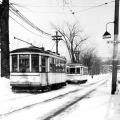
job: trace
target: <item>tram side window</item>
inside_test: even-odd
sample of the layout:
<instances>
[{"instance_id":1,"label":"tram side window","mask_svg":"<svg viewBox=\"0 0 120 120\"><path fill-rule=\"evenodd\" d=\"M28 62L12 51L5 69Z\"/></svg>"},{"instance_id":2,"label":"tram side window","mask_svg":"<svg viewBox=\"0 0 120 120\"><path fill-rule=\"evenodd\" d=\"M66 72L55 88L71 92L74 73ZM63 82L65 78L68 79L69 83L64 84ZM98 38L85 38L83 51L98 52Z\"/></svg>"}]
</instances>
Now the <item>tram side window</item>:
<instances>
[{"instance_id":1,"label":"tram side window","mask_svg":"<svg viewBox=\"0 0 120 120\"><path fill-rule=\"evenodd\" d=\"M60 60L58 59L56 59L55 67L56 65L55 69L56 67L56 72L60 72Z\"/></svg>"},{"instance_id":2,"label":"tram side window","mask_svg":"<svg viewBox=\"0 0 120 120\"><path fill-rule=\"evenodd\" d=\"M17 61L17 55L12 55L12 72L18 72Z\"/></svg>"},{"instance_id":3,"label":"tram side window","mask_svg":"<svg viewBox=\"0 0 120 120\"><path fill-rule=\"evenodd\" d=\"M52 71L52 58L49 58L49 59L50 71Z\"/></svg>"},{"instance_id":4,"label":"tram side window","mask_svg":"<svg viewBox=\"0 0 120 120\"><path fill-rule=\"evenodd\" d=\"M57 73L61 72L59 73L64 72L65 72L65 61L55 58L50 58L50 71L53 72L59 72Z\"/></svg>"},{"instance_id":5,"label":"tram side window","mask_svg":"<svg viewBox=\"0 0 120 120\"><path fill-rule=\"evenodd\" d=\"M70 74L75 74L75 68L70 68Z\"/></svg>"},{"instance_id":6,"label":"tram side window","mask_svg":"<svg viewBox=\"0 0 120 120\"><path fill-rule=\"evenodd\" d=\"M55 58L50 58L50 70L51 72L55 72L56 71Z\"/></svg>"},{"instance_id":7,"label":"tram side window","mask_svg":"<svg viewBox=\"0 0 120 120\"><path fill-rule=\"evenodd\" d=\"M66 62L62 60L60 60L60 70L61 72L65 72L65 66Z\"/></svg>"},{"instance_id":8,"label":"tram side window","mask_svg":"<svg viewBox=\"0 0 120 120\"><path fill-rule=\"evenodd\" d=\"M22 72L30 72L30 64L29 61L30 63L29 59L29 55L25 54L26 55L21 54L23 55L19 55L19 71Z\"/></svg>"},{"instance_id":9,"label":"tram side window","mask_svg":"<svg viewBox=\"0 0 120 120\"><path fill-rule=\"evenodd\" d=\"M41 72L46 72L46 57L45 56L41 56Z\"/></svg>"},{"instance_id":10,"label":"tram side window","mask_svg":"<svg viewBox=\"0 0 120 120\"><path fill-rule=\"evenodd\" d=\"M32 72L39 72L39 55L36 54L32 54L31 57L31 64L32 70L31 68Z\"/></svg>"}]
</instances>

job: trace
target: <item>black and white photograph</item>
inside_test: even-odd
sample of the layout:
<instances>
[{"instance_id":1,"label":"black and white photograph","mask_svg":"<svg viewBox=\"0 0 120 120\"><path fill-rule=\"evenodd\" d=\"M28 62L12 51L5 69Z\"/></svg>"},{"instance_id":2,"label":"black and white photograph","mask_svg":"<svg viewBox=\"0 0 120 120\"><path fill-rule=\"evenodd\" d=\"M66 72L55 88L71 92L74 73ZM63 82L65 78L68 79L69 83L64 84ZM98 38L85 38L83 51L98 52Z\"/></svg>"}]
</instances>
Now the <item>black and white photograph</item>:
<instances>
[{"instance_id":1,"label":"black and white photograph","mask_svg":"<svg viewBox=\"0 0 120 120\"><path fill-rule=\"evenodd\" d=\"M119 20L120 9L119 11L120 0L0 0L0 120L120 120L120 53Z\"/></svg>"}]
</instances>

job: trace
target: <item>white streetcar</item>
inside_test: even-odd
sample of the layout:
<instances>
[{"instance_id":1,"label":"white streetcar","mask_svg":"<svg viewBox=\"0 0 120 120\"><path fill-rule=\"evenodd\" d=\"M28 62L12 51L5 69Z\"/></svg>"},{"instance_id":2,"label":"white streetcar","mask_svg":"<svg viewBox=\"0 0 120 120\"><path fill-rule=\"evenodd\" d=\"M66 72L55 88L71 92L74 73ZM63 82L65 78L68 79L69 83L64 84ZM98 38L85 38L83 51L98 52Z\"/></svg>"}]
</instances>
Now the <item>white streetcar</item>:
<instances>
[{"instance_id":1,"label":"white streetcar","mask_svg":"<svg viewBox=\"0 0 120 120\"><path fill-rule=\"evenodd\" d=\"M11 51L10 56L10 85L12 86L12 90L28 90L35 91L42 90L59 88L66 85L66 74L65 72L66 58L54 53L48 50L46 52L43 47L41 48L39 48L31 46L32 47L22 48Z\"/></svg>"},{"instance_id":2,"label":"white streetcar","mask_svg":"<svg viewBox=\"0 0 120 120\"><path fill-rule=\"evenodd\" d=\"M87 81L88 71L88 67L84 66L80 64L74 63L71 63L67 64L67 74L66 78L67 76L67 82L69 83L73 83L75 84L79 83L80 84L88 82Z\"/></svg>"}]
</instances>

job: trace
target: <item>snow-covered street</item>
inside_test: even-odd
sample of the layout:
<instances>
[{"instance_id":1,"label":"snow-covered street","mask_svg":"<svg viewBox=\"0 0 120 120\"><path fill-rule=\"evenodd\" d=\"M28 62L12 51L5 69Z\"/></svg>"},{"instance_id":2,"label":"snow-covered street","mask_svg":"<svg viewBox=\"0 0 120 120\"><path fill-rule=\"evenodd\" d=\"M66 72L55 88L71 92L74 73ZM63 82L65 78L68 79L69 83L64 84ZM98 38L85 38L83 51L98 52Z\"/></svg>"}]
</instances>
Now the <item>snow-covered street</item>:
<instances>
[{"instance_id":1,"label":"snow-covered street","mask_svg":"<svg viewBox=\"0 0 120 120\"><path fill-rule=\"evenodd\" d=\"M102 75L94 76L93 80L89 76L89 80L86 84L78 85L68 85L61 89L38 94L22 93L15 93L11 92L10 88L9 83L5 78L3 83L3 79L1 79L1 84L5 83L3 84L1 88L0 105L0 119L5 120L15 120L13 119L20 120L27 120L25 119L34 120L47 120L51 119L58 120L74 120L72 119L79 120L79 119L86 120L113 120L118 120L118 119L115 113L117 108L118 111L119 109L119 99L118 95L114 96L114 97L110 95L111 89L111 77L110 73L109 75ZM114 119L113 118L115 115Z\"/></svg>"}]
</instances>

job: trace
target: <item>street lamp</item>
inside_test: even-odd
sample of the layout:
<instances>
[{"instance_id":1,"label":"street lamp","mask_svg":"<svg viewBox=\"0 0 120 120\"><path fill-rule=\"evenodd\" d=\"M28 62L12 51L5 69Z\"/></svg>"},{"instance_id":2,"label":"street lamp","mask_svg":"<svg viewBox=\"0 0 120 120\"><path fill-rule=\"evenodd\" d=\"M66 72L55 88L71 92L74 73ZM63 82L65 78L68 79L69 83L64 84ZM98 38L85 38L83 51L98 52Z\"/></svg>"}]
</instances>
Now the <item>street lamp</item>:
<instances>
[{"instance_id":1,"label":"street lamp","mask_svg":"<svg viewBox=\"0 0 120 120\"><path fill-rule=\"evenodd\" d=\"M103 35L103 39L111 38L111 34L110 33L106 31Z\"/></svg>"},{"instance_id":2,"label":"street lamp","mask_svg":"<svg viewBox=\"0 0 120 120\"><path fill-rule=\"evenodd\" d=\"M107 28L108 24L113 23L115 22L108 22L106 25L106 31L103 35L103 39L111 38L111 34L108 32Z\"/></svg>"}]
</instances>

